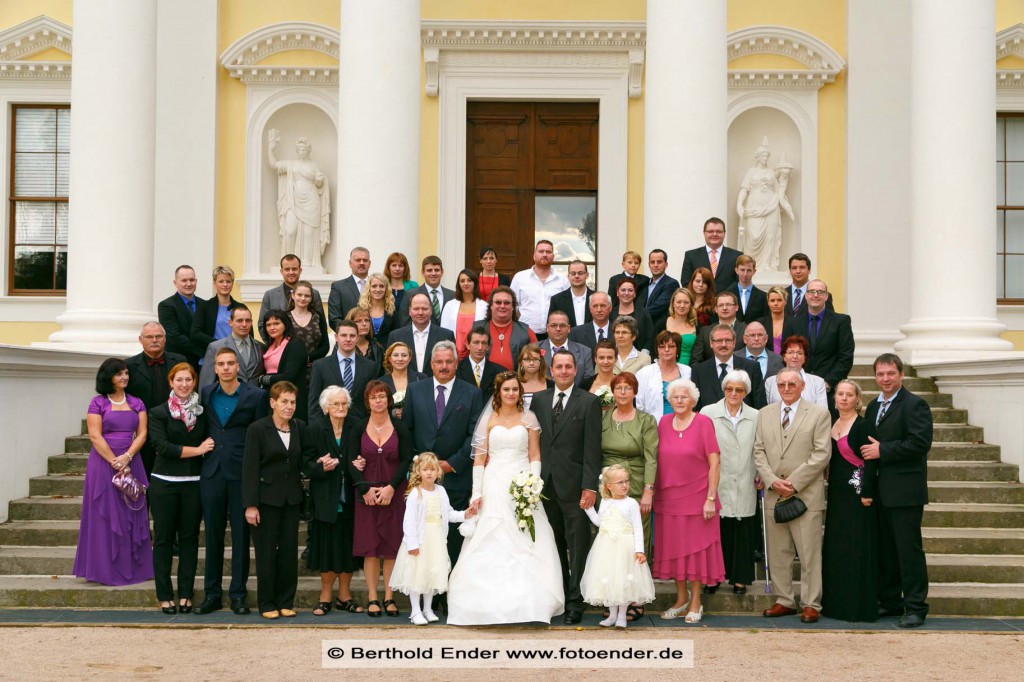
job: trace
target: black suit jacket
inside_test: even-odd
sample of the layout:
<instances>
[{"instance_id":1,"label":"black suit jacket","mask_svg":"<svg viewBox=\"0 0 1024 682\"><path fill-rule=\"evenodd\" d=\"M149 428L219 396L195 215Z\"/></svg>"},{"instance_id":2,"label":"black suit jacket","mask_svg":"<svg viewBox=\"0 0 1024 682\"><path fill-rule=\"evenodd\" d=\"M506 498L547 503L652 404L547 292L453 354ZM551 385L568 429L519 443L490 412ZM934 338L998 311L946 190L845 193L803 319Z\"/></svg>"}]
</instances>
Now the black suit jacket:
<instances>
[{"instance_id":1,"label":"black suit jacket","mask_svg":"<svg viewBox=\"0 0 1024 682\"><path fill-rule=\"evenodd\" d=\"M698 412L704 407L715 403L723 399L724 395L719 377L720 370L718 360L713 356L693 367L691 379L697 386L700 396L694 411ZM764 383L758 362L744 359L733 356L733 368L746 371L750 377L752 387L751 391L743 401L757 410L763 407L767 404L764 388Z\"/></svg>"},{"instance_id":2,"label":"black suit jacket","mask_svg":"<svg viewBox=\"0 0 1024 682\"><path fill-rule=\"evenodd\" d=\"M310 457L315 457L315 451L305 423L293 418L289 423L290 441L286 448L270 415L254 422L247 430L243 468L242 499L244 507L259 507L265 505L276 507L300 504L303 494L300 474L302 462Z\"/></svg>"},{"instance_id":3,"label":"black suit jacket","mask_svg":"<svg viewBox=\"0 0 1024 682\"><path fill-rule=\"evenodd\" d=\"M208 345L218 339L214 336L219 306L217 296L211 299L203 301L197 306L197 311L194 317L190 333L191 339L196 348L200 349L200 356L204 355ZM232 297L228 307L229 311L241 303Z\"/></svg>"},{"instance_id":4,"label":"black suit jacket","mask_svg":"<svg viewBox=\"0 0 1024 682\"><path fill-rule=\"evenodd\" d=\"M184 356L164 351L164 364L151 366L147 364L148 357L143 352L130 357L125 360L129 374L129 381L125 392L142 400L148 410L167 402L171 389L166 376L174 366L187 360Z\"/></svg>"},{"instance_id":5,"label":"black suit jacket","mask_svg":"<svg viewBox=\"0 0 1024 682\"><path fill-rule=\"evenodd\" d=\"M927 402L902 387L893 399L886 413L876 426L875 422L881 405L877 400L871 401L867 407L865 417L868 426L867 434L879 441L880 457L878 461L878 489L881 502L885 507L920 506L928 503L927 471L927 456L932 444L933 432L933 417Z\"/></svg>"},{"instance_id":6,"label":"black suit jacket","mask_svg":"<svg viewBox=\"0 0 1024 682\"><path fill-rule=\"evenodd\" d=\"M472 445L473 433L482 410L482 396L476 386L456 378L453 383L451 394L448 398L442 420L439 426L436 417L434 380L419 381L408 385L402 420L413 436L413 450L415 454L429 451L435 453L439 460L447 461L454 471L445 475L442 484L457 500L467 497L472 485Z\"/></svg>"},{"instance_id":7,"label":"black suit jacket","mask_svg":"<svg viewBox=\"0 0 1024 682\"><path fill-rule=\"evenodd\" d=\"M338 506L344 488L344 501L341 516L351 516L354 509L355 496L351 477L348 473L349 432L352 427L352 420L345 419L340 445L336 442L330 420L322 420L309 426L309 433L313 448L303 455L302 472L309 477L309 490L313 505L313 516L318 521L331 524L336 522L339 515ZM327 473L317 461L325 453L340 461L335 468Z\"/></svg>"},{"instance_id":8,"label":"black suit jacket","mask_svg":"<svg viewBox=\"0 0 1024 682\"><path fill-rule=\"evenodd\" d=\"M344 386L337 351L312 363L307 402L309 419L312 424L327 419L319 405L319 398L322 391L329 386ZM366 409L364 399L365 388L368 382L377 377L377 368L373 361L355 352L353 356L353 387L351 392L350 413L354 418L366 418Z\"/></svg>"},{"instance_id":9,"label":"black suit jacket","mask_svg":"<svg viewBox=\"0 0 1024 682\"><path fill-rule=\"evenodd\" d=\"M185 458L181 458L183 447L198 447L208 436L208 416L205 411L197 416L196 421L190 432L182 420L171 417L166 402L149 411L147 441L157 453L153 469L153 473L169 476L200 476L203 462L203 456Z\"/></svg>"},{"instance_id":10,"label":"black suit jacket","mask_svg":"<svg viewBox=\"0 0 1024 682\"><path fill-rule=\"evenodd\" d=\"M354 275L333 282L331 286L328 303L328 316L331 329L336 331L338 322L343 320L348 311L357 306L360 295Z\"/></svg>"},{"instance_id":11,"label":"black suit jacket","mask_svg":"<svg viewBox=\"0 0 1024 682\"><path fill-rule=\"evenodd\" d=\"M429 297L430 292L426 284L422 284L417 288L405 291L401 305L396 312L393 325L393 329L397 329L408 325L412 322L409 316L409 307L414 296L421 293L425 294ZM455 291L441 286L439 289L442 295L439 304L439 311L436 315L432 314L432 324L440 326L440 310L442 310L447 302L455 298Z\"/></svg>"},{"instance_id":12,"label":"black suit jacket","mask_svg":"<svg viewBox=\"0 0 1024 682\"><path fill-rule=\"evenodd\" d=\"M672 295L680 286L678 282L666 274L656 284L652 293L650 284L637 292L637 303L646 307L655 328L663 324L668 314L668 308Z\"/></svg>"},{"instance_id":13,"label":"black suit jacket","mask_svg":"<svg viewBox=\"0 0 1024 682\"><path fill-rule=\"evenodd\" d=\"M580 500L582 490L599 491L602 456L601 444L602 416L599 398L579 387L574 387L566 402L561 415L556 421L552 415L557 386L534 394L530 408L535 414L541 426L541 450L542 476L547 494L554 499L563 501Z\"/></svg>"},{"instance_id":14,"label":"black suit jacket","mask_svg":"<svg viewBox=\"0 0 1024 682\"><path fill-rule=\"evenodd\" d=\"M243 464L247 430L251 424L269 414L269 404L266 392L248 383L242 382L238 389L238 401L235 409L226 424L222 424L210 401L213 392L219 385L219 381L201 388L201 402L209 421L209 435L214 439L215 445L214 449L203 457L202 478L211 478L219 472L226 480L237 481L242 480Z\"/></svg>"},{"instance_id":15,"label":"black suit jacket","mask_svg":"<svg viewBox=\"0 0 1024 682\"><path fill-rule=\"evenodd\" d=\"M808 339L810 347L810 354L804 367L805 371L823 378L830 387L834 388L837 383L848 376L853 364L855 345L850 316L830 311L826 307L817 338L812 338L808 331L808 315L807 311L786 321L783 328L783 340L794 334Z\"/></svg>"},{"instance_id":16,"label":"black suit jacket","mask_svg":"<svg viewBox=\"0 0 1024 682\"><path fill-rule=\"evenodd\" d=\"M697 337L691 352L690 366L693 366L713 356L714 352L711 346L710 336L715 324L700 327L697 331ZM746 328L746 324L738 319L733 324L733 329L736 335L735 350L740 352L745 348L745 344L742 338Z\"/></svg>"},{"instance_id":17,"label":"black suit jacket","mask_svg":"<svg viewBox=\"0 0 1024 682\"><path fill-rule=\"evenodd\" d=\"M501 372L506 371L504 367L485 358L483 370L479 387L483 405L493 396L493 389L495 378ZM460 361L457 366L456 377L461 380L472 386L476 387L476 379L474 375L471 360L467 357Z\"/></svg>"},{"instance_id":18,"label":"black suit jacket","mask_svg":"<svg viewBox=\"0 0 1024 682\"><path fill-rule=\"evenodd\" d=\"M807 311L807 306L806 297L802 297L800 305L795 310L793 306L794 300L794 289L792 284L786 287L787 299L784 314L787 318L796 316ZM831 293L829 293L826 300L826 308L830 311L834 311L833 299ZM764 316L768 316L767 312Z\"/></svg>"},{"instance_id":19,"label":"black suit jacket","mask_svg":"<svg viewBox=\"0 0 1024 682\"><path fill-rule=\"evenodd\" d=\"M589 308L590 296L595 292L587 287L586 292L586 296L584 306L584 320L576 320L575 309L573 303L572 290L570 288L552 296L550 300L549 309L549 314L553 311L562 311L568 315L570 327L574 327L591 321L592 317Z\"/></svg>"},{"instance_id":20,"label":"black suit jacket","mask_svg":"<svg viewBox=\"0 0 1024 682\"><path fill-rule=\"evenodd\" d=\"M177 293L161 301L158 305L158 320L164 328L166 335L166 350L186 357L187 361L195 367L205 351L205 346L201 347L192 340L191 333L194 316ZM200 297L194 296L197 315L204 301Z\"/></svg>"},{"instance_id":21,"label":"black suit jacket","mask_svg":"<svg viewBox=\"0 0 1024 682\"><path fill-rule=\"evenodd\" d=\"M736 260L743 253L735 249L723 245L715 276L715 291L719 292L728 289L730 285L738 280L735 272ZM702 267L711 270L706 244L685 252L680 281L686 286L696 269Z\"/></svg>"},{"instance_id":22,"label":"black suit jacket","mask_svg":"<svg viewBox=\"0 0 1024 682\"><path fill-rule=\"evenodd\" d=\"M611 299L611 303L613 307L617 307L618 303L617 294L617 287L627 276L623 271L609 278L607 293ZM642 290L646 290L650 282L650 278L643 274L638 273L632 278L636 286L636 290L638 294Z\"/></svg>"},{"instance_id":23,"label":"black suit jacket","mask_svg":"<svg viewBox=\"0 0 1024 682\"><path fill-rule=\"evenodd\" d=\"M761 319L770 315L770 311L767 302L767 294L756 286L752 285L749 297L748 305L746 311L742 311L742 301L738 282L735 282L726 290L735 294L740 308L737 314L737 318L743 322L748 324L754 321L760 321Z\"/></svg>"},{"instance_id":24,"label":"black suit jacket","mask_svg":"<svg viewBox=\"0 0 1024 682\"><path fill-rule=\"evenodd\" d=\"M304 343L300 340L293 337L285 348L281 355L277 373L271 374L265 374L258 379L258 385L269 392L273 385L285 381L291 382L298 389L296 410L294 417L308 422L306 372L308 365L308 354Z\"/></svg>"},{"instance_id":25,"label":"black suit jacket","mask_svg":"<svg viewBox=\"0 0 1024 682\"><path fill-rule=\"evenodd\" d=\"M429 328L426 348L424 356L424 367L419 367L413 336L412 325L408 324L392 331L388 337L387 347L396 342L405 343L410 350L411 357L410 370L432 376L432 371L429 360L433 347L442 340L454 341L454 333L436 323L432 322Z\"/></svg>"}]
</instances>

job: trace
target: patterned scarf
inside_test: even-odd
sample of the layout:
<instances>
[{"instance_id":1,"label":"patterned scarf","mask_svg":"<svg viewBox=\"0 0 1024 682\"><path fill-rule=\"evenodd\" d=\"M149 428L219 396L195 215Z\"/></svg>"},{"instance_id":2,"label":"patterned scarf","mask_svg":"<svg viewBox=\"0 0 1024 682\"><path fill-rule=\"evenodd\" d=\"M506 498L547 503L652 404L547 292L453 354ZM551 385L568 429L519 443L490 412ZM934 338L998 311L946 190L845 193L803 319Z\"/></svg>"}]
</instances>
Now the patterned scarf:
<instances>
[{"instance_id":1,"label":"patterned scarf","mask_svg":"<svg viewBox=\"0 0 1024 682\"><path fill-rule=\"evenodd\" d=\"M198 415L202 414L204 409L199 403L199 396L198 392L194 392L183 402L172 390L168 400L169 412L172 418L180 420L185 424L189 433L194 428Z\"/></svg>"}]
</instances>

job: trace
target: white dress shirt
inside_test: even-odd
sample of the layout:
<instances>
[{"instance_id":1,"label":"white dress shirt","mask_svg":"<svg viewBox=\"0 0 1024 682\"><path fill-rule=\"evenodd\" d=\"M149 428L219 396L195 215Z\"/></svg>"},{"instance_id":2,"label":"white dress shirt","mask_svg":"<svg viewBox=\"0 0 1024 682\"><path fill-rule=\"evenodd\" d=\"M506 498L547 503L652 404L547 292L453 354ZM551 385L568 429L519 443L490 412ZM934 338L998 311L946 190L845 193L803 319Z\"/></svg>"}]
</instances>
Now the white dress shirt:
<instances>
[{"instance_id":1,"label":"white dress shirt","mask_svg":"<svg viewBox=\"0 0 1024 682\"><path fill-rule=\"evenodd\" d=\"M581 296L572 295L572 300L575 318L577 325L584 323L586 312L586 304L587 300L586 289Z\"/></svg>"},{"instance_id":2,"label":"white dress shirt","mask_svg":"<svg viewBox=\"0 0 1024 682\"><path fill-rule=\"evenodd\" d=\"M789 420L789 428L793 425L798 408L802 398L798 398L795 402L788 406L784 403L780 403L780 425L788 415ZM790 407L790 409L787 415L786 408Z\"/></svg>"},{"instance_id":3,"label":"white dress shirt","mask_svg":"<svg viewBox=\"0 0 1024 682\"><path fill-rule=\"evenodd\" d=\"M427 344L431 323L428 323L423 331L419 331L414 324L412 330L414 346L414 350L417 360L417 368L422 372L425 366Z\"/></svg>"},{"instance_id":4,"label":"white dress shirt","mask_svg":"<svg viewBox=\"0 0 1024 682\"><path fill-rule=\"evenodd\" d=\"M554 295L570 288L570 283L566 277L552 270L546 280L542 282L533 268L519 272L512 278L511 287L517 298L520 320L536 333L541 334L546 333L546 324L549 308L550 298Z\"/></svg>"},{"instance_id":5,"label":"white dress shirt","mask_svg":"<svg viewBox=\"0 0 1024 682\"><path fill-rule=\"evenodd\" d=\"M436 402L437 389L440 385L446 387L443 393L445 405L446 407L450 399L452 390L454 383L454 376L448 383L442 383L433 378L434 390L433 396Z\"/></svg>"},{"instance_id":6,"label":"white dress shirt","mask_svg":"<svg viewBox=\"0 0 1024 682\"><path fill-rule=\"evenodd\" d=\"M563 402L563 409L566 407L572 392L574 385L571 385L563 390L555 386L553 390L552 409L557 404L559 397L559 393L564 393L565 395Z\"/></svg>"}]
</instances>

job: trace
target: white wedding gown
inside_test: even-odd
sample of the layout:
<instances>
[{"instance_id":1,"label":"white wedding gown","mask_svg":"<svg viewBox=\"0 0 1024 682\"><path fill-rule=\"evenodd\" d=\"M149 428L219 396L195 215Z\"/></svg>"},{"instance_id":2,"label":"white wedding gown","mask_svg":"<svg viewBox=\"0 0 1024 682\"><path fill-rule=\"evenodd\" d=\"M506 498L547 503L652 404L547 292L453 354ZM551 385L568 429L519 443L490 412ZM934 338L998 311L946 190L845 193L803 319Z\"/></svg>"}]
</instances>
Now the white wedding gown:
<instances>
[{"instance_id":1,"label":"white wedding gown","mask_svg":"<svg viewBox=\"0 0 1024 682\"><path fill-rule=\"evenodd\" d=\"M489 433L489 458L485 469L482 490L482 505L475 532L465 543L449 581L447 624L455 625L483 625L532 622L548 622L565 609L560 566L552 530L542 506L534 511L536 542L517 527L508 488L513 477L524 471L529 472L529 462L527 454L528 434L527 428L519 424L510 429L497 425Z\"/></svg>"}]
</instances>

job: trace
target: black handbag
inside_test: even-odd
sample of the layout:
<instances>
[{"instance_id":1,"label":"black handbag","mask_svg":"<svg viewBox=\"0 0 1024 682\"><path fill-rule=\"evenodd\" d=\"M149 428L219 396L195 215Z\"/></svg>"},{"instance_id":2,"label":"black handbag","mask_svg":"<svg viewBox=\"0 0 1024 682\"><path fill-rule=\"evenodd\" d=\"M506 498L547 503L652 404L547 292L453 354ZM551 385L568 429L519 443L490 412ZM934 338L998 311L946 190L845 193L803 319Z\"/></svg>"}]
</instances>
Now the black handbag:
<instances>
[{"instance_id":1,"label":"black handbag","mask_svg":"<svg viewBox=\"0 0 1024 682\"><path fill-rule=\"evenodd\" d=\"M302 486L302 498L300 504L300 520L308 522L313 518L314 512L314 507L312 497L307 484Z\"/></svg>"},{"instance_id":2,"label":"black handbag","mask_svg":"<svg viewBox=\"0 0 1024 682\"><path fill-rule=\"evenodd\" d=\"M803 515L807 510L806 504L798 497L794 495L788 498L779 500L774 507L774 519L776 523L787 523Z\"/></svg>"}]
</instances>

